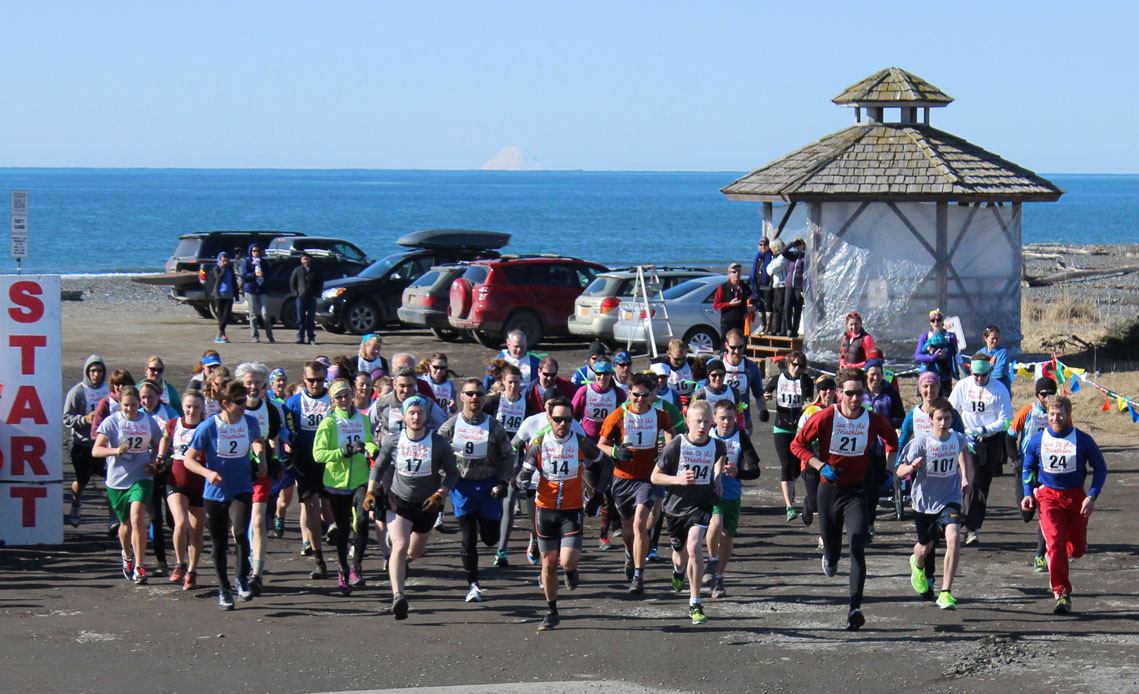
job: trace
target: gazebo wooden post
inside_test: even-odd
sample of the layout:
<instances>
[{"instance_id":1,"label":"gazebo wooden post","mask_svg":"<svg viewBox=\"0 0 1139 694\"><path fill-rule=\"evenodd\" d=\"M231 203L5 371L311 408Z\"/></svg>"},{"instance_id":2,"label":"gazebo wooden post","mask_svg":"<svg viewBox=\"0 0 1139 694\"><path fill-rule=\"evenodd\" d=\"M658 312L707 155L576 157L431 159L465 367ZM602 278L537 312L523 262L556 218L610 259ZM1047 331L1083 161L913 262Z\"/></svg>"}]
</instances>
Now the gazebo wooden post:
<instances>
[{"instance_id":1,"label":"gazebo wooden post","mask_svg":"<svg viewBox=\"0 0 1139 694\"><path fill-rule=\"evenodd\" d=\"M948 202L936 202L936 276L937 306L943 310L948 304L947 300L948 270Z\"/></svg>"}]
</instances>

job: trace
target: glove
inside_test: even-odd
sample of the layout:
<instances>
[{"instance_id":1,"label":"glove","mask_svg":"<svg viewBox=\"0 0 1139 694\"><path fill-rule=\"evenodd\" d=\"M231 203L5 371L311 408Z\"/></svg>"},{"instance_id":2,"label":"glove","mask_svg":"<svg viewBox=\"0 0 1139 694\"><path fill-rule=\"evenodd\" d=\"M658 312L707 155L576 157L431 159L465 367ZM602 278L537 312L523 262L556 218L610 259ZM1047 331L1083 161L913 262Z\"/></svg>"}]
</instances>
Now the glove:
<instances>
[{"instance_id":1,"label":"glove","mask_svg":"<svg viewBox=\"0 0 1139 694\"><path fill-rule=\"evenodd\" d=\"M630 449L622 445L618 445L613 447L612 457L618 461L629 461L633 459L633 451Z\"/></svg>"},{"instance_id":2,"label":"glove","mask_svg":"<svg viewBox=\"0 0 1139 694\"><path fill-rule=\"evenodd\" d=\"M603 494L595 492L589 499L585 506L585 512L587 516L592 517L598 516L603 502Z\"/></svg>"},{"instance_id":3,"label":"glove","mask_svg":"<svg viewBox=\"0 0 1139 694\"><path fill-rule=\"evenodd\" d=\"M357 440L352 443L351 446L353 454L362 454L366 452L366 446L364 440Z\"/></svg>"},{"instance_id":4,"label":"glove","mask_svg":"<svg viewBox=\"0 0 1139 694\"><path fill-rule=\"evenodd\" d=\"M90 426L93 420L93 412L87 414L83 417L81 421L86 425Z\"/></svg>"},{"instance_id":5,"label":"glove","mask_svg":"<svg viewBox=\"0 0 1139 694\"><path fill-rule=\"evenodd\" d=\"M492 498L499 499L506 498L508 491L507 483L504 481L499 481L492 489L490 494Z\"/></svg>"},{"instance_id":6,"label":"glove","mask_svg":"<svg viewBox=\"0 0 1139 694\"><path fill-rule=\"evenodd\" d=\"M438 514L443 508L444 502L442 495L437 491L427 498L422 505L422 510L428 514Z\"/></svg>"},{"instance_id":7,"label":"glove","mask_svg":"<svg viewBox=\"0 0 1139 694\"><path fill-rule=\"evenodd\" d=\"M971 437L975 438L979 438L983 434L984 430L983 428L966 428L966 434Z\"/></svg>"},{"instance_id":8,"label":"glove","mask_svg":"<svg viewBox=\"0 0 1139 694\"><path fill-rule=\"evenodd\" d=\"M762 409L759 413L759 420L765 423L769 421L770 417L769 411L766 409Z\"/></svg>"},{"instance_id":9,"label":"glove","mask_svg":"<svg viewBox=\"0 0 1139 694\"><path fill-rule=\"evenodd\" d=\"M340 452L343 457L348 458L352 457L354 453L355 449L355 443L348 443L350 444L345 444L340 447Z\"/></svg>"},{"instance_id":10,"label":"glove","mask_svg":"<svg viewBox=\"0 0 1139 694\"><path fill-rule=\"evenodd\" d=\"M820 476L832 483L837 483L839 479L839 472L833 468L830 464L825 464L820 470Z\"/></svg>"},{"instance_id":11,"label":"glove","mask_svg":"<svg viewBox=\"0 0 1139 694\"><path fill-rule=\"evenodd\" d=\"M362 506L365 512L372 512L375 506L376 497L372 491L367 491Z\"/></svg>"}]
</instances>

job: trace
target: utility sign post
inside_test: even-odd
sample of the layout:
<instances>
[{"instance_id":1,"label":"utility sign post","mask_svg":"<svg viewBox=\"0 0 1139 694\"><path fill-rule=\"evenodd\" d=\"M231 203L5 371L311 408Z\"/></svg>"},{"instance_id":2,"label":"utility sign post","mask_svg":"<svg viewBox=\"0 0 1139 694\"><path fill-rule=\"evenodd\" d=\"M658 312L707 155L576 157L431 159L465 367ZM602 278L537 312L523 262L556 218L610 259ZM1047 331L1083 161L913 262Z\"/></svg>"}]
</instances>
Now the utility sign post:
<instances>
[{"instance_id":1,"label":"utility sign post","mask_svg":"<svg viewBox=\"0 0 1139 694\"><path fill-rule=\"evenodd\" d=\"M10 257L17 259L17 274L20 274L22 259L28 257L29 251L29 207L28 203L29 195L27 190L12 190L10 200Z\"/></svg>"}]
</instances>

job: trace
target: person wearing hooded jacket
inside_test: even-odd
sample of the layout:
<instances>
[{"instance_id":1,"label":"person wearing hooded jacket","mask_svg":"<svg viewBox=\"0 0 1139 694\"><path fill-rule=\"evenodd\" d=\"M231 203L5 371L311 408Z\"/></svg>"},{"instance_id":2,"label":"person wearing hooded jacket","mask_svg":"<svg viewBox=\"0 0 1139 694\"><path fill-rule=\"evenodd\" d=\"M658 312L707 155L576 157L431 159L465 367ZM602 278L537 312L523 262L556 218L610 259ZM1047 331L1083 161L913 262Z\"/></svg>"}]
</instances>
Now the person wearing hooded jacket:
<instances>
[{"instance_id":1,"label":"person wearing hooded jacket","mask_svg":"<svg viewBox=\"0 0 1139 694\"><path fill-rule=\"evenodd\" d=\"M92 475L103 473L103 461L92 456L93 437L91 433L93 414L100 401L110 393L106 377L107 372L104 360L96 354L90 354L85 361L82 380L73 386L67 393L63 414L64 425L71 434L71 461L77 478L71 484L72 502L68 520L73 527L78 527L81 519L81 497Z\"/></svg>"},{"instance_id":2,"label":"person wearing hooded jacket","mask_svg":"<svg viewBox=\"0 0 1139 694\"><path fill-rule=\"evenodd\" d=\"M215 311L218 322L218 334L214 342L228 343L229 339L226 335L226 328L231 317L233 304L239 293L235 273L233 267L230 263L228 253L223 251L217 255L217 264L213 270L213 277L214 281L213 292Z\"/></svg>"},{"instance_id":3,"label":"person wearing hooded jacket","mask_svg":"<svg viewBox=\"0 0 1139 694\"><path fill-rule=\"evenodd\" d=\"M242 279L242 287L247 299L249 311L249 321L251 332L251 337L254 342L260 342L259 331L259 323L263 326L268 342L275 343L272 332L272 322L267 303L267 292L266 279L268 272L268 261L263 257L263 253L259 245L253 244L248 247L247 257L243 264Z\"/></svg>"}]
</instances>

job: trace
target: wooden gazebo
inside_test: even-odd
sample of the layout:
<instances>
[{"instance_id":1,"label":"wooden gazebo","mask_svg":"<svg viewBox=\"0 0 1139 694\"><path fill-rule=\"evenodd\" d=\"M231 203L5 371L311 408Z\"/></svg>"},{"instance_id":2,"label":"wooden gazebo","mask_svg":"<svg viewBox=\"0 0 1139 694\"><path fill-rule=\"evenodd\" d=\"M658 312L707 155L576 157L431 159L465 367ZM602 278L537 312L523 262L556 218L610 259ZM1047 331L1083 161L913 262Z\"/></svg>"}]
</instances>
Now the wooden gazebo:
<instances>
[{"instance_id":1,"label":"wooden gazebo","mask_svg":"<svg viewBox=\"0 0 1139 694\"><path fill-rule=\"evenodd\" d=\"M926 314L934 306L961 317L971 349L985 325L1000 324L1005 344L1014 349L1020 345L1021 239L1021 202L1057 200L1064 191L1038 175L962 139L929 126L930 109L947 106L953 99L926 81L899 68L888 68L859 81L833 99L834 103L854 109L856 123L754 171L721 189L727 199L763 202L763 236L778 238L797 205L805 205L808 260L802 326L805 346L814 359L835 359L847 312L857 310L889 358L912 358L915 337L927 327Z\"/></svg>"}]
</instances>

